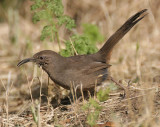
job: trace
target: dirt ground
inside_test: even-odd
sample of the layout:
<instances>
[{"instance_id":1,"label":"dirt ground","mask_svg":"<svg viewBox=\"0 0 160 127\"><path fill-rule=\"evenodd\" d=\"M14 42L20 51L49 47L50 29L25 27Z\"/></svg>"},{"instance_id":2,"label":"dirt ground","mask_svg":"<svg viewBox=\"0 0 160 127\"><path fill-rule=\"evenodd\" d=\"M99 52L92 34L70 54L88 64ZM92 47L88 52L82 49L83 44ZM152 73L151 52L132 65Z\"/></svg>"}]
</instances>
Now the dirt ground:
<instances>
[{"instance_id":1,"label":"dirt ground","mask_svg":"<svg viewBox=\"0 0 160 127\"><path fill-rule=\"evenodd\" d=\"M121 1L113 0L80 0L78 1L70 0L62 1L65 9L65 13L75 19L77 26L74 31L81 33L82 31L82 24L87 23L96 24L104 36L106 41L131 15L147 7L149 14L130 31L117 45L112 52L110 73L114 78L126 87L126 94L124 98L123 91L118 86L117 89L110 92L109 99L103 102L99 102L96 98L94 98L102 108L95 125L99 127L111 126L117 127L121 126L126 127L160 127L160 41L160 1L156 0L125 0ZM89 113L94 112L95 109L87 110L83 110L82 107L90 101L86 100L76 100L68 104L59 104L60 102L69 92L58 87L50 80L48 85L48 75L35 65L31 64L27 64L22 67L18 68L17 63L24 58L30 57L37 52L45 49L49 49L58 52L58 47L57 43L45 41L43 42L40 41L40 35L42 27L40 24L33 24L31 20L32 14L30 10L31 1L25 0L20 10L14 12L14 18L8 15L9 12L4 13L7 19L0 23L0 106L0 126L4 127L9 126L48 126L46 127L52 126L59 127L63 126L74 127L79 126L84 127L89 126L87 122L87 117ZM60 31L60 37L62 45L64 40L70 35L62 28ZM106 81L101 87L103 88L108 86L106 85L111 83ZM99 49L105 42L97 45ZM41 94L42 98L40 100L39 98ZM14 36L15 41L12 40ZM38 115L34 117L35 113Z\"/></svg>"}]
</instances>

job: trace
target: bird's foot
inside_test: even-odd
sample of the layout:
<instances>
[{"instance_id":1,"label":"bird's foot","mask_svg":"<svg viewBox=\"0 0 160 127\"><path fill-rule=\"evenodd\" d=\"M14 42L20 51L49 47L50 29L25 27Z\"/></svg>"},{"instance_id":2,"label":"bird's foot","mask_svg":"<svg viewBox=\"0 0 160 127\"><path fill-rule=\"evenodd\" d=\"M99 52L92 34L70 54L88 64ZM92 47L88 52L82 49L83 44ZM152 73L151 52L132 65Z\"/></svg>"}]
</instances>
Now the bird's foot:
<instances>
[{"instance_id":1,"label":"bird's foot","mask_svg":"<svg viewBox=\"0 0 160 127\"><path fill-rule=\"evenodd\" d=\"M110 76L109 79L117 85L122 89L124 90L124 93L119 95L122 97L125 98L126 97L127 89L126 87L125 87L120 83L115 80Z\"/></svg>"}]
</instances>

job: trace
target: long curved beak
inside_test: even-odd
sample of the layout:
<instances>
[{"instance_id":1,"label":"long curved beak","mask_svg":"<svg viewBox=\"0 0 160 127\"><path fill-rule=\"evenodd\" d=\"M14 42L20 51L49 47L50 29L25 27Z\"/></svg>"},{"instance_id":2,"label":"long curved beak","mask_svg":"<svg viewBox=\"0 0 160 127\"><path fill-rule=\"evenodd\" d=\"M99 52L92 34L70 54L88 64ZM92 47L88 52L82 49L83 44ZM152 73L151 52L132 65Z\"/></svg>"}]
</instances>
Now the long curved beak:
<instances>
[{"instance_id":1,"label":"long curved beak","mask_svg":"<svg viewBox=\"0 0 160 127\"><path fill-rule=\"evenodd\" d=\"M22 65L23 64L27 63L28 62L35 62L35 58L31 57L32 58L28 58L21 61L17 64L18 67Z\"/></svg>"}]
</instances>

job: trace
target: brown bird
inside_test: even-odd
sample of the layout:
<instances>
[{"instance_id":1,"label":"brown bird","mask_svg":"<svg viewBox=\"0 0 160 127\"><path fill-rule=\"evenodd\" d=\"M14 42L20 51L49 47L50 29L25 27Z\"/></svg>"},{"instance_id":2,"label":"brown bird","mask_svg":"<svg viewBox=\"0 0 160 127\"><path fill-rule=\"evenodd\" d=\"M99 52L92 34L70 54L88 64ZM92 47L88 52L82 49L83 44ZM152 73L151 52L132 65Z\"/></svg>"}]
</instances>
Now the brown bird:
<instances>
[{"instance_id":1,"label":"brown bird","mask_svg":"<svg viewBox=\"0 0 160 127\"><path fill-rule=\"evenodd\" d=\"M25 63L29 62L33 62L42 67L43 70L48 74L52 81L66 89L70 89L72 85L78 89L82 87L83 91L85 91L90 90L90 91L94 90L95 84L99 85L105 80L109 79L110 77L109 73L108 73L110 65L109 63L111 55L111 52L113 48L126 33L137 23L146 16L147 13L144 13L148 10L146 9L140 11L128 19L113 35L109 38L101 49L96 53L88 55L80 55L68 57L63 57L56 53L56 52L49 50L44 50L37 53L30 58L25 59L20 62L19 62L17 66L20 66Z\"/></svg>"}]
</instances>

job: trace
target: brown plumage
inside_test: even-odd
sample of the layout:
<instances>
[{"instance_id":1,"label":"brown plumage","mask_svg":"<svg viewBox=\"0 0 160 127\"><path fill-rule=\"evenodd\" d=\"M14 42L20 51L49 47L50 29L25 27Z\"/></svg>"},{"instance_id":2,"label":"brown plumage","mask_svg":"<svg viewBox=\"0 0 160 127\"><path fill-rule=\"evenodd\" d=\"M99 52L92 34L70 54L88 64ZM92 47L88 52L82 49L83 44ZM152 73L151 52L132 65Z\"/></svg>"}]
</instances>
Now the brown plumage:
<instances>
[{"instance_id":1,"label":"brown plumage","mask_svg":"<svg viewBox=\"0 0 160 127\"><path fill-rule=\"evenodd\" d=\"M80 55L68 57L66 58L61 56L55 52L50 50L44 50L37 53L30 58L25 59L20 62L19 62L17 66L20 66L25 63L29 62L33 62L43 67L41 68L48 74L52 81L53 81L57 84L67 89L70 89L71 85L75 86L79 89L81 88L80 86L82 85L83 90L93 90L96 82L98 86L99 85L105 80L109 77L108 70L109 66L110 68L109 62L111 54L111 52L113 48L126 33L137 23L142 19L143 19L146 14L143 14L148 10L146 9L143 10L137 13L127 20L113 35L108 39L104 45L97 53L88 55Z\"/></svg>"}]
</instances>

